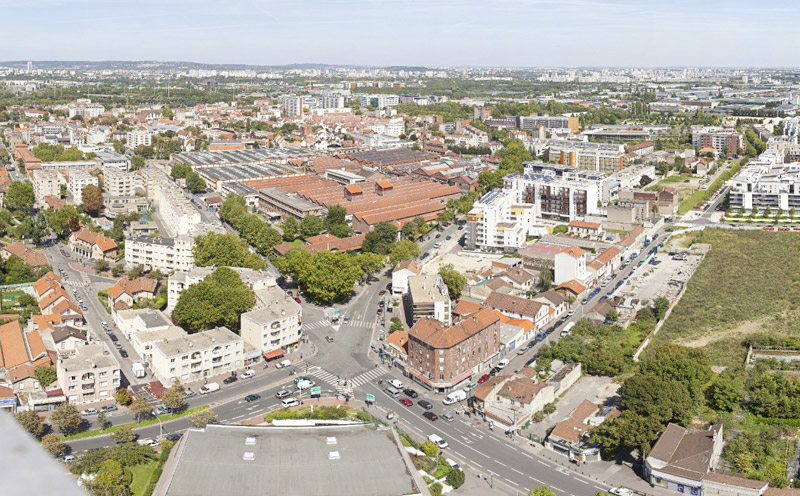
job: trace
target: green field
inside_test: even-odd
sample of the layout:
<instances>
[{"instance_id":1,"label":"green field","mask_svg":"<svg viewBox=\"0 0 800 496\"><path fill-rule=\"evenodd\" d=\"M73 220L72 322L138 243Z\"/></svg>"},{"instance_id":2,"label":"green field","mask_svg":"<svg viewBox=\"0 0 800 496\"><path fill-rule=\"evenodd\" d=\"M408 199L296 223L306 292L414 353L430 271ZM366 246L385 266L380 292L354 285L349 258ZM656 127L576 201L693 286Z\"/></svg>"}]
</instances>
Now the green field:
<instances>
[{"instance_id":1,"label":"green field","mask_svg":"<svg viewBox=\"0 0 800 496\"><path fill-rule=\"evenodd\" d=\"M133 477L130 488L132 496L142 496L146 489L151 476L154 471L158 466L158 460L154 460L145 464L137 465L130 467Z\"/></svg>"},{"instance_id":2,"label":"green field","mask_svg":"<svg viewBox=\"0 0 800 496\"><path fill-rule=\"evenodd\" d=\"M704 230L696 239L695 243L709 243L711 248L706 257L690 280L685 294L664 325L651 348L655 348L660 342L673 341L706 349L716 365L732 366L741 363L746 355L745 340L748 336L767 332L771 334L800 335L800 329L795 325L800 314L797 304L800 299L800 235L792 232L713 230Z\"/></svg>"}]
</instances>

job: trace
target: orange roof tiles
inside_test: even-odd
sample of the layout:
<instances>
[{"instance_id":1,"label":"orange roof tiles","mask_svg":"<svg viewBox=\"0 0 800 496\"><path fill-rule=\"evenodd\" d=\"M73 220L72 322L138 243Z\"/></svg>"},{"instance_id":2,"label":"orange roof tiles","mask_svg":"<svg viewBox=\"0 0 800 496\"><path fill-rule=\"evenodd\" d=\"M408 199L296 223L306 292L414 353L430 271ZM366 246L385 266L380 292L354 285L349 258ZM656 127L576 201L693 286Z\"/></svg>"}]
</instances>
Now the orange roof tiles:
<instances>
[{"instance_id":1,"label":"orange roof tiles","mask_svg":"<svg viewBox=\"0 0 800 496\"><path fill-rule=\"evenodd\" d=\"M447 328L439 321L425 318L418 320L408 334L434 348L449 348L467 339L500 320L494 311L488 307L483 309Z\"/></svg>"},{"instance_id":2,"label":"orange roof tiles","mask_svg":"<svg viewBox=\"0 0 800 496\"><path fill-rule=\"evenodd\" d=\"M100 233L97 233L84 228L83 228L74 234L77 239L91 245L95 244L104 252L116 249L117 247L116 243L111 239Z\"/></svg>"},{"instance_id":3,"label":"orange roof tiles","mask_svg":"<svg viewBox=\"0 0 800 496\"><path fill-rule=\"evenodd\" d=\"M11 255L16 256L29 265L34 266L44 266L48 265L48 261L43 251L39 251L27 246L23 242L17 241L13 243L4 245L1 249Z\"/></svg>"},{"instance_id":4,"label":"orange roof tiles","mask_svg":"<svg viewBox=\"0 0 800 496\"><path fill-rule=\"evenodd\" d=\"M585 251L577 247L571 246L570 247L566 247L559 253L564 253L574 258L578 258L579 257L585 253Z\"/></svg>"},{"instance_id":5,"label":"orange roof tiles","mask_svg":"<svg viewBox=\"0 0 800 496\"><path fill-rule=\"evenodd\" d=\"M0 326L0 365L9 370L29 362L29 358L20 323L17 319Z\"/></svg>"},{"instance_id":6,"label":"orange roof tiles","mask_svg":"<svg viewBox=\"0 0 800 496\"><path fill-rule=\"evenodd\" d=\"M561 289L565 289L570 291L577 295L583 293L587 287L575 280L571 280L565 282L561 284L555 288L556 290Z\"/></svg>"}]
</instances>

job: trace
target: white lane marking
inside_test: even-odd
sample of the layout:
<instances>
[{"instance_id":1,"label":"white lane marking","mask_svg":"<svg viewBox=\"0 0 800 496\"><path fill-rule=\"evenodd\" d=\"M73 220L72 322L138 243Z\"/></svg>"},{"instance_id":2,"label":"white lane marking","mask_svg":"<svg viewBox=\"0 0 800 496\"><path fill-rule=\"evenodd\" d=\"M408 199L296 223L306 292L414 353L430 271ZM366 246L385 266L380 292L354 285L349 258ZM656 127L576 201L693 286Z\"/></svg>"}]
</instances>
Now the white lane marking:
<instances>
[{"instance_id":1,"label":"white lane marking","mask_svg":"<svg viewBox=\"0 0 800 496\"><path fill-rule=\"evenodd\" d=\"M552 490L561 491L559 492L564 492L564 490L552 485L550 485L550 487Z\"/></svg>"},{"instance_id":2,"label":"white lane marking","mask_svg":"<svg viewBox=\"0 0 800 496\"><path fill-rule=\"evenodd\" d=\"M521 475L525 475L522 472L514 468L510 467L509 467L511 470Z\"/></svg>"},{"instance_id":3,"label":"white lane marking","mask_svg":"<svg viewBox=\"0 0 800 496\"><path fill-rule=\"evenodd\" d=\"M483 468L482 465L478 464L478 463L473 461L472 464L480 468Z\"/></svg>"},{"instance_id":4,"label":"white lane marking","mask_svg":"<svg viewBox=\"0 0 800 496\"><path fill-rule=\"evenodd\" d=\"M237 420L244 417L246 415L239 415L241 416L234 417L230 420Z\"/></svg>"},{"instance_id":5,"label":"white lane marking","mask_svg":"<svg viewBox=\"0 0 800 496\"><path fill-rule=\"evenodd\" d=\"M583 480L578 477L575 477L574 480L575 480L582 483L586 485L589 485L589 483Z\"/></svg>"}]
</instances>

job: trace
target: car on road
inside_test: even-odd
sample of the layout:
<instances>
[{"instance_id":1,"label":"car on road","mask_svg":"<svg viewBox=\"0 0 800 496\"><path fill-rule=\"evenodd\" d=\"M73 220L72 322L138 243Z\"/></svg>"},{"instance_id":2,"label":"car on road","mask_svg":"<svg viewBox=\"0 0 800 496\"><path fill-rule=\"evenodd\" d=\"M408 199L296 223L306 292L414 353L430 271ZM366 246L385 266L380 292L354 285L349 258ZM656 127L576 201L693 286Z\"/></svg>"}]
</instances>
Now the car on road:
<instances>
[{"instance_id":1,"label":"car on road","mask_svg":"<svg viewBox=\"0 0 800 496\"><path fill-rule=\"evenodd\" d=\"M296 406L300 406L302 404L298 399L291 397L293 398L288 398L283 400L282 405L283 408L288 408Z\"/></svg>"},{"instance_id":2,"label":"car on road","mask_svg":"<svg viewBox=\"0 0 800 496\"><path fill-rule=\"evenodd\" d=\"M607 491L611 494L617 496L630 496L634 493L630 489L623 487L612 487Z\"/></svg>"},{"instance_id":3,"label":"car on road","mask_svg":"<svg viewBox=\"0 0 800 496\"><path fill-rule=\"evenodd\" d=\"M334 340L333 336L326 336L325 340L329 343L333 343L334 341Z\"/></svg>"},{"instance_id":4,"label":"car on road","mask_svg":"<svg viewBox=\"0 0 800 496\"><path fill-rule=\"evenodd\" d=\"M93 415L98 413L98 410L94 408L88 408L82 411L81 410L81 415L86 416Z\"/></svg>"},{"instance_id":5,"label":"car on road","mask_svg":"<svg viewBox=\"0 0 800 496\"><path fill-rule=\"evenodd\" d=\"M114 341L114 347L119 350L123 349L122 348L122 344L118 341Z\"/></svg>"},{"instance_id":6,"label":"car on road","mask_svg":"<svg viewBox=\"0 0 800 496\"><path fill-rule=\"evenodd\" d=\"M251 370L247 370L241 374L241 378L244 379L251 378L255 376L255 371Z\"/></svg>"},{"instance_id":7,"label":"car on road","mask_svg":"<svg viewBox=\"0 0 800 496\"><path fill-rule=\"evenodd\" d=\"M116 409L118 408L114 405L107 405L102 407L98 410L101 412L110 412L118 410Z\"/></svg>"},{"instance_id":8,"label":"car on road","mask_svg":"<svg viewBox=\"0 0 800 496\"><path fill-rule=\"evenodd\" d=\"M409 407L413 406L413 402L409 399L407 398L402 398L398 401L405 406Z\"/></svg>"},{"instance_id":9,"label":"car on road","mask_svg":"<svg viewBox=\"0 0 800 496\"><path fill-rule=\"evenodd\" d=\"M433 406L429 401L423 399L418 401L417 404L426 410L430 410L434 407Z\"/></svg>"},{"instance_id":10,"label":"car on road","mask_svg":"<svg viewBox=\"0 0 800 496\"><path fill-rule=\"evenodd\" d=\"M75 456L70 454L63 457L63 461L64 463L68 463L72 462L76 460L76 458Z\"/></svg>"},{"instance_id":11,"label":"car on road","mask_svg":"<svg viewBox=\"0 0 800 496\"><path fill-rule=\"evenodd\" d=\"M168 413L170 413L171 409L171 408L165 405L161 404L156 406L154 410L154 414L157 416L162 415Z\"/></svg>"},{"instance_id":12,"label":"car on road","mask_svg":"<svg viewBox=\"0 0 800 496\"><path fill-rule=\"evenodd\" d=\"M448 422L452 422L454 419L453 415L449 413L445 413L440 417L444 420Z\"/></svg>"},{"instance_id":13,"label":"car on road","mask_svg":"<svg viewBox=\"0 0 800 496\"><path fill-rule=\"evenodd\" d=\"M381 296L385 295L386 291L387 290L381 290L380 292L379 290L379 295Z\"/></svg>"},{"instance_id":14,"label":"car on road","mask_svg":"<svg viewBox=\"0 0 800 496\"><path fill-rule=\"evenodd\" d=\"M489 374L485 374L478 380L478 384L482 384L486 382L491 376Z\"/></svg>"},{"instance_id":15,"label":"car on road","mask_svg":"<svg viewBox=\"0 0 800 496\"><path fill-rule=\"evenodd\" d=\"M294 297L294 299L296 302L297 303L301 303L301 301L299 297Z\"/></svg>"},{"instance_id":16,"label":"car on road","mask_svg":"<svg viewBox=\"0 0 800 496\"><path fill-rule=\"evenodd\" d=\"M158 442L151 438L143 438L145 439L140 439L136 442L140 445L144 445L152 447L154 447L158 446Z\"/></svg>"},{"instance_id":17,"label":"car on road","mask_svg":"<svg viewBox=\"0 0 800 496\"><path fill-rule=\"evenodd\" d=\"M231 375L224 379L223 382L225 384L230 384L237 381L238 379L235 375Z\"/></svg>"},{"instance_id":18,"label":"car on road","mask_svg":"<svg viewBox=\"0 0 800 496\"><path fill-rule=\"evenodd\" d=\"M424 417L431 421L435 421L438 420L438 415L435 414L435 413L428 411L427 411L422 414L423 416Z\"/></svg>"},{"instance_id":19,"label":"car on road","mask_svg":"<svg viewBox=\"0 0 800 496\"><path fill-rule=\"evenodd\" d=\"M346 315L343 319L343 325L345 325L349 324L350 320L351 319L347 316Z\"/></svg>"},{"instance_id":20,"label":"car on road","mask_svg":"<svg viewBox=\"0 0 800 496\"><path fill-rule=\"evenodd\" d=\"M281 390L277 392L275 396L279 399L281 399L287 397L291 395L291 392L287 390Z\"/></svg>"},{"instance_id":21,"label":"car on road","mask_svg":"<svg viewBox=\"0 0 800 496\"><path fill-rule=\"evenodd\" d=\"M286 359L275 365L275 368L285 368L290 366L292 362L288 359Z\"/></svg>"},{"instance_id":22,"label":"car on road","mask_svg":"<svg viewBox=\"0 0 800 496\"><path fill-rule=\"evenodd\" d=\"M299 376L294 379L294 383L297 384L303 381L311 381L311 378L307 376Z\"/></svg>"},{"instance_id":23,"label":"car on road","mask_svg":"<svg viewBox=\"0 0 800 496\"><path fill-rule=\"evenodd\" d=\"M452 238L452 237L453 236L449 235L444 239L449 240L453 239Z\"/></svg>"},{"instance_id":24,"label":"car on road","mask_svg":"<svg viewBox=\"0 0 800 496\"><path fill-rule=\"evenodd\" d=\"M128 358L129 355L128 354L124 349L120 349L119 352L120 356L124 358Z\"/></svg>"},{"instance_id":25,"label":"car on road","mask_svg":"<svg viewBox=\"0 0 800 496\"><path fill-rule=\"evenodd\" d=\"M190 389L187 389L184 393L184 398L187 399L196 396L197 393Z\"/></svg>"},{"instance_id":26,"label":"car on road","mask_svg":"<svg viewBox=\"0 0 800 496\"><path fill-rule=\"evenodd\" d=\"M525 363L526 368L527 367L535 367L535 366L537 362L537 357L534 357L530 359Z\"/></svg>"},{"instance_id":27,"label":"car on road","mask_svg":"<svg viewBox=\"0 0 800 496\"><path fill-rule=\"evenodd\" d=\"M408 388L407 388L403 390L403 392L404 394L411 398L416 398L418 397L418 393L412 389Z\"/></svg>"},{"instance_id":28,"label":"car on road","mask_svg":"<svg viewBox=\"0 0 800 496\"><path fill-rule=\"evenodd\" d=\"M182 437L182 434L178 433L171 433L173 434L169 434L164 438L168 441L176 442L177 441Z\"/></svg>"},{"instance_id":29,"label":"car on road","mask_svg":"<svg viewBox=\"0 0 800 496\"><path fill-rule=\"evenodd\" d=\"M293 292L291 291L286 291L287 295L292 296L293 296Z\"/></svg>"},{"instance_id":30,"label":"car on road","mask_svg":"<svg viewBox=\"0 0 800 496\"><path fill-rule=\"evenodd\" d=\"M111 333L108 335L111 340L115 342L119 340L118 339L116 335L112 333Z\"/></svg>"},{"instance_id":31,"label":"car on road","mask_svg":"<svg viewBox=\"0 0 800 496\"><path fill-rule=\"evenodd\" d=\"M258 400L262 397L258 394L250 394L246 396L245 395L244 401L250 403L248 402L253 402Z\"/></svg>"},{"instance_id":32,"label":"car on road","mask_svg":"<svg viewBox=\"0 0 800 496\"><path fill-rule=\"evenodd\" d=\"M493 367L489 372L489 375L493 377L502 370L497 367Z\"/></svg>"},{"instance_id":33,"label":"car on road","mask_svg":"<svg viewBox=\"0 0 800 496\"><path fill-rule=\"evenodd\" d=\"M508 359L503 359L499 361L496 367L496 368L501 369L505 368L510 362Z\"/></svg>"}]
</instances>

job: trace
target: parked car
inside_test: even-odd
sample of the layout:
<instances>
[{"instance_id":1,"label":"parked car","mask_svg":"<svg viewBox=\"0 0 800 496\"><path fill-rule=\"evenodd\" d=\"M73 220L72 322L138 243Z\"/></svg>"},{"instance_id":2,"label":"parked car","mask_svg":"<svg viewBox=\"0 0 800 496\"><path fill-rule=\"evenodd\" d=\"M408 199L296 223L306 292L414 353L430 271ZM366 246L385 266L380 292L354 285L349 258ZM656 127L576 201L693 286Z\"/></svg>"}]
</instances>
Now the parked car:
<instances>
[{"instance_id":1,"label":"parked car","mask_svg":"<svg viewBox=\"0 0 800 496\"><path fill-rule=\"evenodd\" d=\"M82 411L81 410L81 415L86 416L93 415L98 413L98 410L94 408L88 408Z\"/></svg>"},{"instance_id":2,"label":"parked car","mask_svg":"<svg viewBox=\"0 0 800 496\"><path fill-rule=\"evenodd\" d=\"M425 400L420 400L416 403L420 406L426 410L430 410L434 407L433 406L429 401Z\"/></svg>"},{"instance_id":3,"label":"parked car","mask_svg":"<svg viewBox=\"0 0 800 496\"><path fill-rule=\"evenodd\" d=\"M279 399L281 399L289 396L290 394L291 396L291 392L287 390L281 390L276 393L276 397Z\"/></svg>"},{"instance_id":4,"label":"parked car","mask_svg":"<svg viewBox=\"0 0 800 496\"><path fill-rule=\"evenodd\" d=\"M416 398L418 397L418 393L412 389L408 388L403 390L404 394L411 398Z\"/></svg>"},{"instance_id":5,"label":"parked car","mask_svg":"<svg viewBox=\"0 0 800 496\"><path fill-rule=\"evenodd\" d=\"M124 349L120 349L119 352L120 356L124 358L128 358L129 355L128 354Z\"/></svg>"},{"instance_id":6,"label":"parked car","mask_svg":"<svg viewBox=\"0 0 800 496\"><path fill-rule=\"evenodd\" d=\"M118 410L116 409L118 408L114 405L107 405L102 407L98 410L101 412L110 412Z\"/></svg>"},{"instance_id":7,"label":"parked car","mask_svg":"<svg viewBox=\"0 0 800 496\"><path fill-rule=\"evenodd\" d=\"M381 296L385 295L386 291L387 290L381 290L380 292L379 290L379 295Z\"/></svg>"},{"instance_id":8,"label":"parked car","mask_svg":"<svg viewBox=\"0 0 800 496\"><path fill-rule=\"evenodd\" d=\"M431 421L435 421L438 420L438 415L435 414L435 413L428 411L427 411L422 414L423 416L424 417Z\"/></svg>"},{"instance_id":9,"label":"parked car","mask_svg":"<svg viewBox=\"0 0 800 496\"><path fill-rule=\"evenodd\" d=\"M485 374L478 380L478 384L482 384L486 382L491 376L489 374Z\"/></svg>"},{"instance_id":10,"label":"parked car","mask_svg":"<svg viewBox=\"0 0 800 496\"><path fill-rule=\"evenodd\" d=\"M445 413L440 417L444 420L448 422L452 422L454 419L453 415L449 413Z\"/></svg>"},{"instance_id":11,"label":"parked car","mask_svg":"<svg viewBox=\"0 0 800 496\"><path fill-rule=\"evenodd\" d=\"M63 457L63 462L68 463L72 462L76 460L76 458L75 456L70 454Z\"/></svg>"},{"instance_id":12,"label":"parked car","mask_svg":"<svg viewBox=\"0 0 800 496\"><path fill-rule=\"evenodd\" d=\"M405 406L409 407L413 406L413 402L409 399L407 398L402 398L398 401Z\"/></svg>"},{"instance_id":13,"label":"parked car","mask_svg":"<svg viewBox=\"0 0 800 496\"><path fill-rule=\"evenodd\" d=\"M116 335L112 333L110 333L109 336L110 339L115 342L119 340L118 339Z\"/></svg>"},{"instance_id":14,"label":"parked car","mask_svg":"<svg viewBox=\"0 0 800 496\"><path fill-rule=\"evenodd\" d=\"M275 368L285 368L290 366L292 362L288 359L286 359L275 365Z\"/></svg>"},{"instance_id":15,"label":"parked car","mask_svg":"<svg viewBox=\"0 0 800 496\"><path fill-rule=\"evenodd\" d=\"M186 390L184 393L184 398L188 399L189 398L196 396L197 393L195 392L191 389L186 389Z\"/></svg>"},{"instance_id":16,"label":"parked car","mask_svg":"<svg viewBox=\"0 0 800 496\"><path fill-rule=\"evenodd\" d=\"M291 397L293 398L288 398L283 400L282 405L283 408L288 408L296 406L300 406L302 404L298 399Z\"/></svg>"},{"instance_id":17,"label":"parked car","mask_svg":"<svg viewBox=\"0 0 800 496\"><path fill-rule=\"evenodd\" d=\"M237 381L238 379L235 375L231 375L227 377L223 380L224 385L225 384L230 384Z\"/></svg>"},{"instance_id":18,"label":"parked car","mask_svg":"<svg viewBox=\"0 0 800 496\"><path fill-rule=\"evenodd\" d=\"M114 347L119 350L123 349L122 348L122 344L118 341L114 341Z\"/></svg>"},{"instance_id":19,"label":"parked car","mask_svg":"<svg viewBox=\"0 0 800 496\"><path fill-rule=\"evenodd\" d=\"M621 487L611 487L608 492L616 496L629 496L633 494L631 490L627 488Z\"/></svg>"},{"instance_id":20,"label":"parked car","mask_svg":"<svg viewBox=\"0 0 800 496\"><path fill-rule=\"evenodd\" d=\"M249 403L250 402L256 401L260 399L262 397L258 394L250 394L246 396L245 396L244 400Z\"/></svg>"},{"instance_id":21,"label":"parked car","mask_svg":"<svg viewBox=\"0 0 800 496\"><path fill-rule=\"evenodd\" d=\"M181 438L182 434L178 433L171 433L173 434L168 434L165 439L168 441L176 442L177 441Z\"/></svg>"},{"instance_id":22,"label":"parked car","mask_svg":"<svg viewBox=\"0 0 800 496\"><path fill-rule=\"evenodd\" d=\"M499 361L496 367L498 369L502 369L506 367L510 362L508 359L503 359Z\"/></svg>"},{"instance_id":23,"label":"parked car","mask_svg":"<svg viewBox=\"0 0 800 496\"><path fill-rule=\"evenodd\" d=\"M162 404L155 407L154 412L155 415L158 416L168 413L171 411L170 407Z\"/></svg>"},{"instance_id":24,"label":"parked car","mask_svg":"<svg viewBox=\"0 0 800 496\"><path fill-rule=\"evenodd\" d=\"M244 379L246 379L251 378L255 376L255 371L253 370L247 370L241 374L241 378Z\"/></svg>"},{"instance_id":25,"label":"parked car","mask_svg":"<svg viewBox=\"0 0 800 496\"><path fill-rule=\"evenodd\" d=\"M333 336L326 336L326 338L325 338L328 343L333 343L334 341L334 340Z\"/></svg>"}]
</instances>

